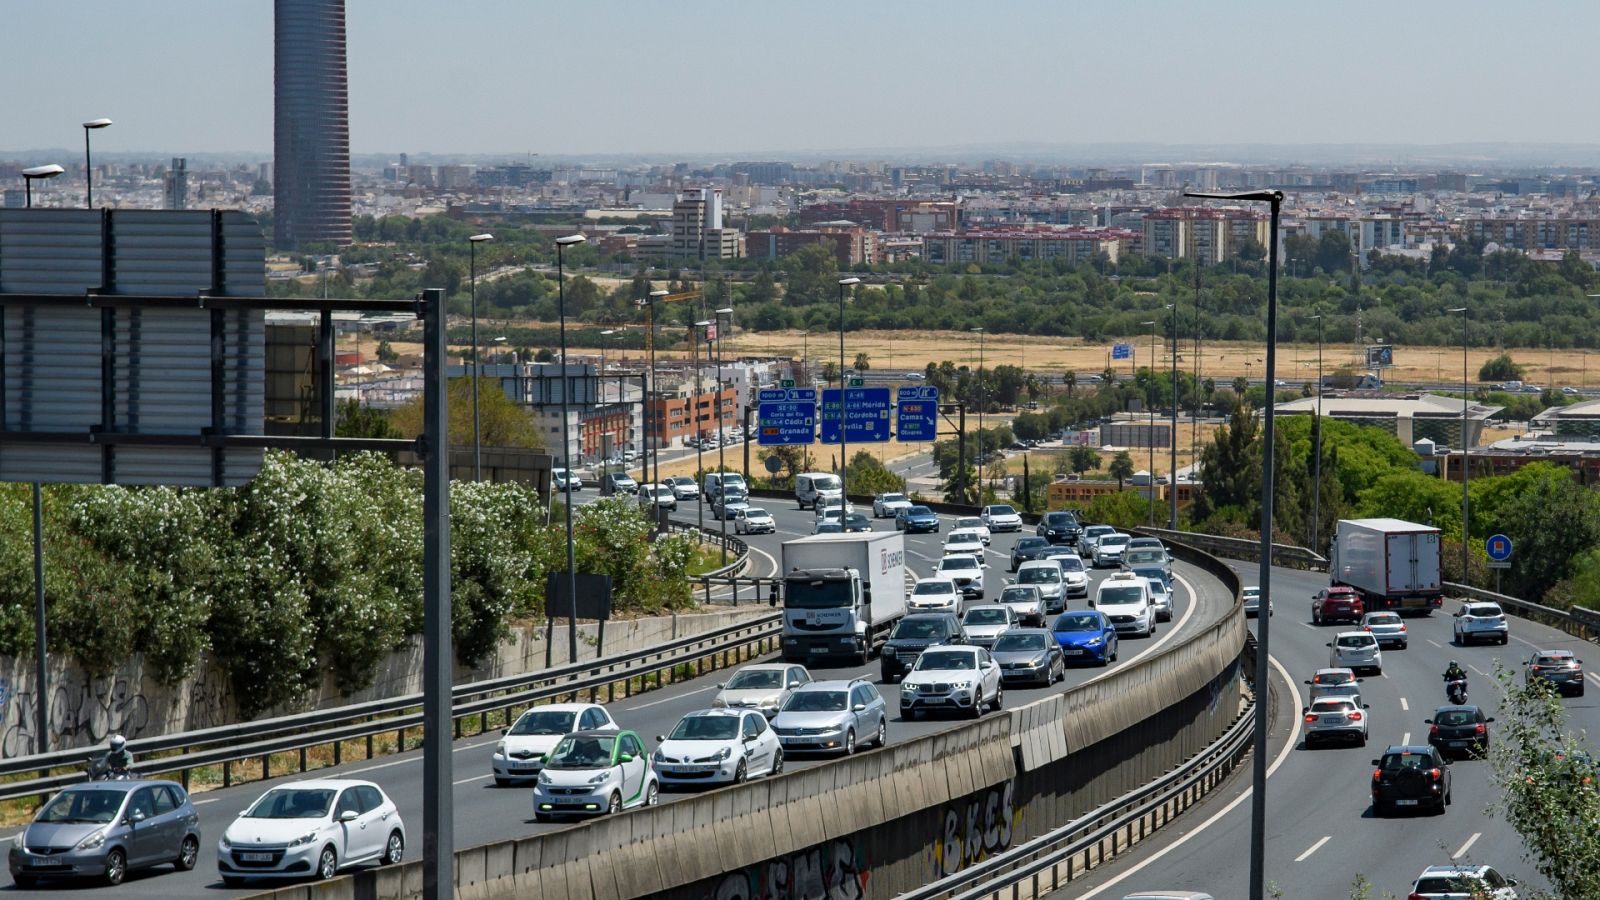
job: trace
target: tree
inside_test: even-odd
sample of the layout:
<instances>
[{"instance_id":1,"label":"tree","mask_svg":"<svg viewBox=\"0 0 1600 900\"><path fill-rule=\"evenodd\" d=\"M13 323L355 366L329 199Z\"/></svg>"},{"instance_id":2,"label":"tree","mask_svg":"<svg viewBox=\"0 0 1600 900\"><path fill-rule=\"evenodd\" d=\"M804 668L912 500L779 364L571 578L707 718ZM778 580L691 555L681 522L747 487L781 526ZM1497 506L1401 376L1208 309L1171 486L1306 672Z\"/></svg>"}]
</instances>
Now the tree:
<instances>
[{"instance_id":1,"label":"tree","mask_svg":"<svg viewBox=\"0 0 1600 900\"><path fill-rule=\"evenodd\" d=\"M1135 473L1135 467L1133 461L1128 451L1119 451L1113 458L1108 469L1110 476L1117 478L1119 493L1124 487L1125 481Z\"/></svg>"},{"instance_id":2,"label":"tree","mask_svg":"<svg viewBox=\"0 0 1600 900\"><path fill-rule=\"evenodd\" d=\"M485 379L479 391L480 434L482 446L493 447L540 449L544 447L543 437L531 412L513 401L501 387L499 381ZM472 378L451 378L448 385L449 428L451 445L461 446L473 444L472 409ZM419 396L393 411L392 424L404 437L414 438L423 432L423 397Z\"/></svg>"},{"instance_id":3,"label":"tree","mask_svg":"<svg viewBox=\"0 0 1600 900\"><path fill-rule=\"evenodd\" d=\"M386 338L379 341L376 353L378 360L385 363L391 363L399 360L399 355L392 347L390 343Z\"/></svg>"},{"instance_id":4,"label":"tree","mask_svg":"<svg viewBox=\"0 0 1600 900\"><path fill-rule=\"evenodd\" d=\"M1249 390L1249 382L1247 378L1243 376L1236 376L1231 383L1232 388L1235 394L1242 396Z\"/></svg>"},{"instance_id":5,"label":"tree","mask_svg":"<svg viewBox=\"0 0 1600 900\"><path fill-rule=\"evenodd\" d=\"M1323 233L1317 243L1316 256L1316 265L1330 275L1342 273L1350 269L1353 259L1352 246L1349 237L1343 231L1329 230Z\"/></svg>"},{"instance_id":6,"label":"tree","mask_svg":"<svg viewBox=\"0 0 1600 900\"><path fill-rule=\"evenodd\" d=\"M1525 373L1525 367L1515 362L1509 354L1501 353L1483 364L1478 371L1478 380L1482 382L1488 382L1521 381Z\"/></svg>"},{"instance_id":7,"label":"tree","mask_svg":"<svg viewBox=\"0 0 1600 900\"><path fill-rule=\"evenodd\" d=\"M1136 492L1120 491L1114 494L1103 494L1094 498L1085 509L1084 516L1086 520L1121 528L1130 528L1145 525L1151 518L1151 501L1141 494Z\"/></svg>"},{"instance_id":8,"label":"tree","mask_svg":"<svg viewBox=\"0 0 1600 900\"><path fill-rule=\"evenodd\" d=\"M824 382L830 382L838 380L840 376L838 364L835 361L829 360L823 363L822 368L822 378Z\"/></svg>"},{"instance_id":9,"label":"tree","mask_svg":"<svg viewBox=\"0 0 1600 900\"><path fill-rule=\"evenodd\" d=\"M339 403L336 409L336 420L335 437L345 437L386 439L399 439L404 436L392 423L387 411L366 405L355 399L347 399Z\"/></svg>"},{"instance_id":10,"label":"tree","mask_svg":"<svg viewBox=\"0 0 1600 900\"><path fill-rule=\"evenodd\" d=\"M1497 530L1512 536L1517 543L1517 564L1510 572L1511 593L1536 600L1542 598L1546 591L1570 573L1573 561L1586 551L1600 544L1600 495L1576 483L1567 467L1548 464L1532 464L1517 474L1531 479L1533 484L1521 488L1493 516Z\"/></svg>"},{"instance_id":11,"label":"tree","mask_svg":"<svg viewBox=\"0 0 1600 900\"><path fill-rule=\"evenodd\" d=\"M870 360L869 355L865 352L858 352L855 357L853 364L853 369L858 373L863 373L870 370Z\"/></svg>"},{"instance_id":12,"label":"tree","mask_svg":"<svg viewBox=\"0 0 1600 900\"><path fill-rule=\"evenodd\" d=\"M906 488L905 480L900 476L888 470L879 459L869 452L862 450L855 453L851 458L846 480L850 488L862 494L876 494L886 492L904 492Z\"/></svg>"},{"instance_id":13,"label":"tree","mask_svg":"<svg viewBox=\"0 0 1600 900\"><path fill-rule=\"evenodd\" d=\"M1073 398L1078 378L1077 373L1073 370L1067 370L1063 376L1063 381L1069 398Z\"/></svg>"},{"instance_id":14,"label":"tree","mask_svg":"<svg viewBox=\"0 0 1600 900\"><path fill-rule=\"evenodd\" d=\"M1092 470L1097 470L1101 464L1101 459L1098 453L1088 445L1078 444L1073 446L1069 454L1071 470L1079 474Z\"/></svg>"},{"instance_id":15,"label":"tree","mask_svg":"<svg viewBox=\"0 0 1600 900\"><path fill-rule=\"evenodd\" d=\"M784 298L784 304L791 307L815 305L826 301L837 302L838 280L837 258L831 247L820 244L810 244L785 257L784 266L788 276Z\"/></svg>"}]
</instances>

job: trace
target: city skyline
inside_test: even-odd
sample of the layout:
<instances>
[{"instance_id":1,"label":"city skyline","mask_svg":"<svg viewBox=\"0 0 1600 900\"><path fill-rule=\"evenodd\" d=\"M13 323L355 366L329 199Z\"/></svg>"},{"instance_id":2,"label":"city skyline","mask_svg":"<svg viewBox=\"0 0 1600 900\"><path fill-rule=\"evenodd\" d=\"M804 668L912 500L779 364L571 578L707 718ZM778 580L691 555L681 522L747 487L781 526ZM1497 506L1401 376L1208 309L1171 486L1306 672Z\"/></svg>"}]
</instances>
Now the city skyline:
<instances>
[{"instance_id":1,"label":"city skyline","mask_svg":"<svg viewBox=\"0 0 1600 900\"><path fill-rule=\"evenodd\" d=\"M1600 8L1561 3L1559 29L1512 7L1490 3L1345 4L1332 13L1246 0L1225 7L1011 4L986 18L954 3L770 7L711 2L685 7L600 3L542 8L504 0L475 4L464 17L434 0L352 1L348 8L351 153L600 155L796 154L1021 146L1044 151L1121 144L1166 146L1568 144L1556 160L1600 157L1600 123L1570 112L1564 91L1530 89L1529 60L1563 59L1561 83L1581 84L1600 72L1583 43L1600 23ZM272 4L230 5L197 17L175 1L133 5L87 0L70 15L36 20L6 58L13 79L50 88L10 93L0 104L7 153L72 147L79 121L102 114L117 121L95 144L100 153L270 154L272 143Z\"/></svg>"}]
</instances>

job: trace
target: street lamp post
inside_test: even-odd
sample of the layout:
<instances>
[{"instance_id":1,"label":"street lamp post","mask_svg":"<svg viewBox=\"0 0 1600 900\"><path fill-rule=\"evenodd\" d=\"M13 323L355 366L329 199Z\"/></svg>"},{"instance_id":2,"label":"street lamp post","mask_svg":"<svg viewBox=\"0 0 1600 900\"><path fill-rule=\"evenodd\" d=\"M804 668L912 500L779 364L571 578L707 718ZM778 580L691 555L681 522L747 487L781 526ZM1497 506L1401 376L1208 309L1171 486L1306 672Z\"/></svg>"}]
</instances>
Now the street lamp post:
<instances>
[{"instance_id":1,"label":"street lamp post","mask_svg":"<svg viewBox=\"0 0 1600 900\"><path fill-rule=\"evenodd\" d=\"M847 380L845 373L845 321L844 317L847 289L860 284L860 277L848 277L838 280L839 376L840 380L838 417L840 446L839 473L841 489L841 527L842 525L847 502L847 473L848 467L847 444L846 391Z\"/></svg>"},{"instance_id":2,"label":"street lamp post","mask_svg":"<svg viewBox=\"0 0 1600 900\"><path fill-rule=\"evenodd\" d=\"M1269 245L1266 368L1266 384L1263 431L1259 582L1262 606L1270 609L1271 589L1275 419L1276 332L1280 209L1284 195L1280 190L1259 190L1235 193L1185 192L1187 197L1270 203L1270 241ZM1270 616L1258 616L1255 685L1256 705L1254 728L1251 849L1250 854L1250 900L1264 900L1265 829L1268 716L1266 707L1268 697Z\"/></svg>"},{"instance_id":3,"label":"street lamp post","mask_svg":"<svg viewBox=\"0 0 1600 900\"><path fill-rule=\"evenodd\" d=\"M600 352L599 357L600 366L599 371L599 377L603 380L606 369L605 355L607 339L611 336L618 333L618 329L607 329L600 332L601 339L599 348Z\"/></svg>"},{"instance_id":4,"label":"street lamp post","mask_svg":"<svg viewBox=\"0 0 1600 900\"><path fill-rule=\"evenodd\" d=\"M476 293L476 249L479 244L493 240L493 234L484 233L469 236L470 278L471 331L470 337L473 357L472 382L473 446L473 481L481 481L481 436L479 412L479 385L482 375L481 355L479 350ZM566 362L563 330L563 367ZM560 253L560 245L558 245L558 260Z\"/></svg>"},{"instance_id":5,"label":"street lamp post","mask_svg":"<svg viewBox=\"0 0 1600 900\"><path fill-rule=\"evenodd\" d=\"M722 372L722 358L724 331L726 327L731 327L732 307L726 307L715 310L717 325L715 341L717 381L714 403L717 422L717 432L719 440L718 455L719 473L726 471L725 462L725 440L723 404L721 395L723 391ZM722 502L718 517L721 523L722 539L722 565L727 566L727 539L726 490L725 486L718 489L722 491ZM719 474L719 485L722 478Z\"/></svg>"},{"instance_id":6,"label":"street lamp post","mask_svg":"<svg viewBox=\"0 0 1600 900\"><path fill-rule=\"evenodd\" d=\"M1171 328L1170 341L1172 396L1172 404L1170 414L1170 476L1169 480L1170 504L1169 530L1176 531L1178 527L1177 520L1178 505L1177 478L1177 434L1179 397L1177 359L1177 345L1178 341L1177 324L1178 311L1175 303L1167 305Z\"/></svg>"},{"instance_id":7,"label":"street lamp post","mask_svg":"<svg viewBox=\"0 0 1600 900\"><path fill-rule=\"evenodd\" d=\"M60 165L48 164L23 169L21 173L25 181L26 208L31 208L32 202L32 185L35 180L44 180L56 177L62 174L64 170Z\"/></svg>"},{"instance_id":8,"label":"street lamp post","mask_svg":"<svg viewBox=\"0 0 1600 900\"><path fill-rule=\"evenodd\" d=\"M978 408L978 445L977 449L978 463L978 500L982 506L984 480L983 475L986 456L984 448L985 438L983 426L984 410L984 384L983 380L985 337L984 327L978 326L970 330L979 335L980 355L978 371L975 377L975 386L977 390Z\"/></svg>"},{"instance_id":9,"label":"street lamp post","mask_svg":"<svg viewBox=\"0 0 1600 900\"><path fill-rule=\"evenodd\" d=\"M704 495L703 460L703 446L704 430L701 424L700 406L703 394L702 370L699 362L698 349L706 330L712 323L708 320L695 321L691 339L693 364L695 371L695 396L691 405L696 437L696 473L701 476L700 501L697 511L697 525L703 533L704 527L704 512L710 498Z\"/></svg>"},{"instance_id":10,"label":"street lamp post","mask_svg":"<svg viewBox=\"0 0 1600 900\"><path fill-rule=\"evenodd\" d=\"M1314 494L1312 540L1312 550L1319 550L1321 545L1320 536L1320 498L1323 488L1321 476L1322 445L1322 405L1323 315L1318 314L1310 317L1318 322L1317 387L1317 401L1314 422L1314 473L1313 490Z\"/></svg>"},{"instance_id":11,"label":"street lamp post","mask_svg":"<svg viewBox=\"0 0 1600 900\"><path fill-rule=\"evenodd\" d=\"M652 449L651 455L653 460L652 482L660 485L659 458L661 439L661 431L665 418L659 398L660 391L657 382L655 347L657 340L657 332L654 311L655 302L660 298L666 296L671 292L661 289L649 291L649 295L638 303L646 308L649 354L649 383L645 390L649 442ZM655 389L657 396L656 406L652 410L649 401L651 387ZM657 516L659 529L661 517Z\"/></svg>"},{"instance_id":12,"label":"street lamp post","mask_svg":"<svg viewBox=\"0 0 1600 900\"><path fill-rule=\"evenodd\" d=\"M807 388L813 388L809 375L809 353L808 344L809 330L802 331L803 348L801 366L801 371L795 379L797 384ZM803 447L805 470L810 471L809 444Z\"/></svg>"},{"instance_id":13,"label":"street lamp post","mask_svg":"<svg viewBox=\"0 0 1600 900\"><path fill-rule=\"evenodd\" d=\"M90 149L90 132L108 127L114 123L108 118L98 118L81 123L85 133L85 170L86 192L86 208L93 208L92 195L92 159Z\"/></svg>"},{"instance_id":14,"label":"street lamp post","mask_svg":"<svg viewBox=\"0 0 1600 900\"><path fill-rule=\"evenodd\" d=\"M1153 526L1154 518L1155 475L1154 468L1154 403L1147 400L1148 412L1148 423L1147 442L1149 461L1148 475L1147 516L1147 524ZM1140 323L1151 328L1151 350L1148 368L1151 375L1152 385L1154 380L1154 364L1156 357L1156 319Z\"/></svg>"},{"instance_id":15,"label":"street lamp post","mask_svg":"<svg viewBox=\"0 0 1600 900\"><path fill-rule=\"evenodd\" d=\"M1471 399L1468 389L1468 324L1467 307L1458 307L1445 310L1448 314L1461 314L1462 328L1463 372L1462 377L1463 406L1461 424L1462 464L1462 496L1461 579L1463 584L1470 584L1468 564L1469 558L1468 542L1469 528L1469 487L1470 465L1470 440L1468 430L1468 416Z\"/></svg>"},{"instance_id":16,"label":"street lamp post","mask_svg":"<svg viewBox=\"0 0 1600 900\"><path fill-rule=\"evenodd\" d=\"M566 310L564 298L564 248L586 242L584 235L576 234L555 239L558 256L559 337L561 358L561 434L568 488L564 502L568 602L571 606L569 610L569 662L577 662L577 652L575 548L573 534L571 485L575 469L570 439L570 420L569 407L572 390L566 335Z\"/></svg>"}]
</instances>

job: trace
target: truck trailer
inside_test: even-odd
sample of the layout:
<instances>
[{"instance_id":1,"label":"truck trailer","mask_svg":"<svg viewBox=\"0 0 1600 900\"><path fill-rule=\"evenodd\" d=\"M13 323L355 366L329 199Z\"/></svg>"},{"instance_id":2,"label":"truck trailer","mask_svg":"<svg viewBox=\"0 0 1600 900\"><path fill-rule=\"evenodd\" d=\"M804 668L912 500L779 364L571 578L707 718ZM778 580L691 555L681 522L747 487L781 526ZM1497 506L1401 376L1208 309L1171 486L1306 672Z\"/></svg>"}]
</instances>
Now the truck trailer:
<instances>
[{"instance_id":1,"label":"truck trailer","mask_svg":"<svg viewBox=\"0 0 1600 900\"><path fill-rule=\"evenodd\" d=\"M784 607L782 633L782 655L789 662L843 657L864 664L887 638L887 634L906 613L905 554L903 537L899 532L821 533L784 542L781 548Z\"/></svg>"},{"instance_id":2,"label":"truck trailer","mask_svg":"<svg viewBox=\"0 0 1600 900\"><path fill-rule=\"evenodd\" d=\"M1338 520L1329 558L1330 584L1353 587L1362 597L1366 610L1393 610L1426 614L1442 605L1441 548L1439 529L1392 518Z\"/></svg>"}]
</instances>

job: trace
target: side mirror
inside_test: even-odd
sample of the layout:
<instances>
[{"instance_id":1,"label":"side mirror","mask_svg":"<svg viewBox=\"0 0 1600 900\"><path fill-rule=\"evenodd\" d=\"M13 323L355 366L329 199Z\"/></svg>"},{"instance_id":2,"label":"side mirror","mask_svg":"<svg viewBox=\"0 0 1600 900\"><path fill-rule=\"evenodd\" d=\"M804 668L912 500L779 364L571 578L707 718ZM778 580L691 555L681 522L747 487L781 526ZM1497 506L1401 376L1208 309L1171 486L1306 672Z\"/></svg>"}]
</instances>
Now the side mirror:
<instances>
[{"instance_id":1,"label":"side mirror","mask_svg":"<svg viewBox=\"0 0 1600 900\"><path fill-rule=\"evenodd\" d=\"M1376 766L1381 766L1381 759L1377 759L1371 760L1371 765Z\"/></svg>"},{"instance_id":2,"label":"side mirror","mask_svg":"<svg viewBox=\"0 0 1600 900\"><path fill-rule=\"evenodd\" d=\"M866 704L862 703L858 703L853 705L852 709L856 712L861 712L866 710Z\"/></svg>"},{"instance_id":3,"label":"side mirror","mask_svg":"<svg viewBox=\"0 0 1600 900\"><path fill-rule=\"evenodd\" d=\"M1424 720L1425 725L1426 724L1434 724L1434 720L1430 718Z\"/></svg>"},{"instance_id":4,"label":"side mirror","mask_svg":"<svg viewBox=\"0 0 1600 900\"><path fill-rule=\"evenodd\" d=\"M720 682L715 684L715 686L718 690L722 690L726 687L725 683Z\"/></svg>"},{"instance_id":5,"label":"side mirror","mask_svg":"<svg viewBox=\"0 0 1600 900\"><path fill-rule=\"evenodd\" d=\"M794 689L799 688L803 683L795 679L795 681L791 681L788 685L789 689Z\"/></svg>"},{"instance_id":6,"label":"side mirror","mask_svg":"<svg viewBox=\"0 0 1600 900\"><path fill-rule=\"evenodd\" d=\"M1314 682L1308 679L1303 681L1304 684L1310 685Z\"/></svg>"},{"instance_id":7,"label":"side mirror","mask_svg":"<svg viewBox=\"0 0 1600 900\"><path fill-rule=\"evenodd\" d=\"M1302 714L1308 713L1309 711L1309 707L1302 707Z\"/></svg>"},{"instance_id":8,"label":"side mirror","mask_svg":"<svg viewBox=\"0 0 1600 900\"><path fill-rule=\"evenodd\" d=\"M1489 717L1485 720L1487 724L1488 723L1492 723L1496 721L1494 717Z\"/></svg>"},{"instance_id":9,"label":"side mirror","mask_svg":"<svg viewBox=\"0 0 1600 900\"><path fill-rule=\"evenodd\" d=\"M508 734L510 729L509 727L501 728L501 733L503 736Z\"/></svg>"},{"instance_id":10,"label":"side mirror","mask_svg":"<svg viewBox=\"0 0 1600 900\"><path fill-rule=\"evenodd\" d=\"M354 810L345 810L339 814L338 821L345 823L351 822L359 818L359 813Z\"/></svg>"},{"instance_id":11,"label":"side mirror","mask_svg":"<svg viewBox=\"0 0 1600 900\"><path fill-rule=\"evenodd\" d=\"M753 742L757 740L757 736L748 734L743 736L743 743L749 743Z\"/></svg>"},{"instance_id":12,"label":"side mirror","mask_svg":"<svg viewBox=\"0 0 1600 900\"><path fill-rule=\"evenodd\" d=\"M1325 643L1326 648L1327 647L1331 647L1330 648L1334 645L1330 642Z\"/></svg>"},{"instance_id":13,"label":"side mirror","mask_svg":"<svg viewBox=\"0 0 1600 900\"><path fill-rule=\"evenodd\" d=\"M1361 705L1363 709L1370 709L1370 705L1368 704L1363 703Z\"/></svg>"},{"instance_id":14,"label":"side mirror","mask_svg":"<svg viewBox=\"0 0 1600 900\"><path fill-rule=\"evenodd\" d=\"M621 753L618 758L618 763L631 763L635 758L632 754L626 753Z\"/></svg>"},{"instance_id":15,"label":"side mirror","mask_svg":"<svg viewBox=\"0 0 1600 900\"><path fill-rule=\"evenodd\" d=\"M658 744L664 742L666 739L664 735L659 735L659 734L654 737Z\"/></svg>"},{"instance_id":16,"label":"side mirror","mask_svg":"<svg viewBox=\"0 0 1600 900\"><path fill-rule=\"evenodd\" d=\"M146 814L141 810L135 810L128 815L132 823L136 824L145 820Z\"/></svg>"}]
</instances>

